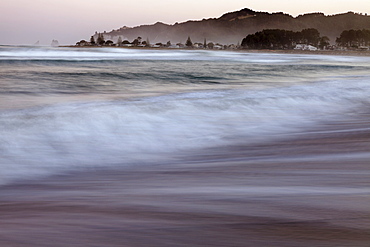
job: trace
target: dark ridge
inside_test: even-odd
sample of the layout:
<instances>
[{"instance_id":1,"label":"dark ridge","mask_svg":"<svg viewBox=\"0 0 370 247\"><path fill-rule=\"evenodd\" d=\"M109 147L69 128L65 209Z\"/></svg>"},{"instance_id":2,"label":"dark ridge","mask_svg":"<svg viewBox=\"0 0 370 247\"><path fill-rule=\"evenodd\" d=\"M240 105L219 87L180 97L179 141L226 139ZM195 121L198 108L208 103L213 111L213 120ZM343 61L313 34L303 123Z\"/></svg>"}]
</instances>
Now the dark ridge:
<instances>
[{"instance_id":1,"label":"dark ridge","mask_svg":"<svg viewBox=\"0 0 370 247\"><path fill-rule=\"evenodd\" d=\"M106 39L117 40L120 35L123 40L133 41L135 38L140 37L144 40L148 40L153 44L158 42L165 43L169 41L174 44L179 42L184 43L190 35L193 42L203 42L205 38L209 42L225 44L237 44L246 36L265 29L281 29L295 31L301 31L302 29L313 28L317 29L322 36L326 36L330 38L330 42L334 43L336 38L345 30L356 29L354 30L370 29L370 17L366 14L360 14L352 12L327 16L320 12L304 14L294 17L288 14L281 12L276 13L260 12L245 8L238 11L226 13L220 17L200 20L192 20L181 23L176 23L172 25L159 22L152 25L143 25L131 28L124 26L116 30L109 32L104 32ZM97 38L97 33L94 37Z\"/></svg>"}]
</instances>

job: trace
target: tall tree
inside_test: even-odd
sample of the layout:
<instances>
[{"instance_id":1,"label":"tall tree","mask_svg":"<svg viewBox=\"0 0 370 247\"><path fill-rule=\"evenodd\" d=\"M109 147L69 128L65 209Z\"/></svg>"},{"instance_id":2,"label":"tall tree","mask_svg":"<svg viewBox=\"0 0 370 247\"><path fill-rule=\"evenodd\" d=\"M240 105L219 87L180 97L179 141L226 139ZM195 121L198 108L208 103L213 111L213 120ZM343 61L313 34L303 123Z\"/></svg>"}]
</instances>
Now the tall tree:
<instances>
[{"instance_id":1,"label":"tall tree","mask_svg":"<svg viewBox=\"0 0 370 247\"><path fill-rule=\"evenodd\" d=\"M99 32L97 40L97 44L102 45L106 44L105 43L104 35L100 33Z\"/></svg>"},{"instance_id":2,"label":"tall tree","mask_svg":"<svg viewBox=\"0 0 370 247\"><path fill-rule=\"evenodd\" d=\"M313 28L308 28L310 29L304 29L301 31L303 39L307 42L304 43L310 44L314 46L317 46L320 40L320 34L318 30Z\"/></svg>"},{"instance_id":3,"label":"tall tree","mask_svg":"<svg viewBox=\"0 0 370 247\"><path fill-rule=\"evenodd\" d=\"M190 36L189 36L185 44L186 46L190 48L191 47L193 47L193 44L191 40Z\"/></svg>"},{"instance_id":4,"label":"tall tree","mask_svg":"<svg viewBox=\"0 0 370 247\"><path fill-rule=\"evenodd\" d=\"M324 36L320 38L319 48L322 49L326 49L326 47L330 45L329 41L331 40L326 36Z\"/></svg>"},{"instance_id":5,"label":"tall tree","mask_svg":"<svg viewBox=\"0 0 370 247\"><path fill-rule=\"evenodd\" d=\"M90 44L93 45L97 44L95 43L95 39L94 36L91 36L90 40Z\"/></svg>"}]
</instances>

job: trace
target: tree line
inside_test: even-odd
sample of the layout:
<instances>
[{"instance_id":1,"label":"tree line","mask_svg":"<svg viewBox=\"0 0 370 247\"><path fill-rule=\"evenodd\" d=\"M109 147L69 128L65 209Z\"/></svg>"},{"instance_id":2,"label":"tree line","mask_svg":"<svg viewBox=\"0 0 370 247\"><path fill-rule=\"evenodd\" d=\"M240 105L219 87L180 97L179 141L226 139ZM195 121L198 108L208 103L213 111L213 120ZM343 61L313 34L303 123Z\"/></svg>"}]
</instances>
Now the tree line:
<instances>
[{"instance_id":1,"label":"tree line","mask_svg":"<svg viewBox=\"0 0 370 247\"><path fill-rule=\"evenodd\" d=\"M313 28L309 28L297 32L285 30L277 29L266 29L262 31L257 32L254 34L250 34L243 39L241 45L243 48L252 49L292 49L298 44L304 44L311 45L317 47L323 48L329 45L329 38L326 36L321 37L319 31Z\"/></svg>"},{"instance_id":2,"label":"tree line","mask_svg":"<svg viewBox=\"0 0 370 247\"><path fill-rule=\"evenodd\" d=\"M312 28L308 28L298 32L279 29L266 29L246 36L242 41L241 48L248 49L294 49L298 43L299 44L311 45L318 48L323 49L330 47L329 38L326 36L320 36L319 30ZM352 48L367 49L370 45L370 30L365 29L361 30L352 30L344 30L336 40L336 45L339 47ZM119 37L116 44L110 40L105 40L104 35L99 33L96 39L92 35L89 42L82 40L76 43L77 46L123 46L127 45L153 47L173 47L170 41L164 44L158 43L151 45L148 39L144 42L140 36L130 42ZM235 45L225 46L219 44L207 43L205 39L203 43L193 43L189 36L185 43L186 44L177 43L176 46L182 48L194 48L213 49L214 47L218 49L234 49L240 47ZM335 49L335 47L331 47L331 49Z\"/></svg>"},{"instance_id":3,"label":"tree line","mask_svg":"<svg viewBox=\"0 0 370 247\"><path fill-rule=\"evenodd\" d=\"M363 47L370 46L370 30L362 29L364 30L356 30L351 29L351 30L344 30L336 40L337 45L340 46L350 48L358 48Z\"/></svg>"},{"instance_id":4,"label":"tree line","mask_svg":"<svg viewBox=\"0 0 370 247\"><path fill-rule=\"evenodd\" d=\"M75 44L78 46L111 46L120 45L118 46L125 45L130 45L136 46L141 45L141 44L145 46L147 45L149 46L150 45L149 40L143 42L141 37L138 37L131 42L127 40L122 40L122 38L120 37L118 38L117 43L115 43L111 40L105 40L105 38L103 34L99 33L97 35L96 41L94 36L91 36L90 40L89 42L85 40L81 40Z\"/></svg>"},{"instance_id":5,"label":"tree line","mask_svg":"<svg viewBox=\"0 0 370 247\"><path fill-rule=\"evenodd\" d=\"M96 35L92 36L89 41L83 40L78 41L75 46L120 46L143 47L166 48L184 48L207 49L235 49L238 47L234 45L223 45L218 43L214 44L213 42L208 42L205 38L203 43L197 42L193 43L189 35L184 45L180 42L181 43L172 44L170 40L165 43L157 42L159 43L151 44L148 39L144 40L140 37L135 38L132 42L126 40L122 40L122 36L119 36L117 42L115 43L111 40L105 40L104 34L96 33ZM95 40L95 36L97 37Z\"/></svg>"}]
</instances>

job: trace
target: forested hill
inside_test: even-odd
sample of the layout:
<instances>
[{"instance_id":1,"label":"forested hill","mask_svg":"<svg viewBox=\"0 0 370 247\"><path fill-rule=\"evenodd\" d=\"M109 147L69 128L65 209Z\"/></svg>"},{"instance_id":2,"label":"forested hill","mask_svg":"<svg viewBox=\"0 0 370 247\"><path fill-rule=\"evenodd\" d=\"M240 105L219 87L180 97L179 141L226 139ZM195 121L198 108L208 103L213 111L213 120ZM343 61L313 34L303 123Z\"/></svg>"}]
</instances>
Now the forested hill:
<instances>
[{"instance_id":1,"label":"forested hill","mask_svg":"<svg viewBox=\"0 0 370 247\"><path fill-rule=\"evenodd\" d=\"M170 25L158 22L152 25L144 25L132 28L124 27L108 32L104 32L104 36L108 39L117 40L119 36L130 41L140 36L144 40L148 39L151 43L172 41L172 43L185 42L189 35L194 42L203 42L205 38L208 41L218 42L224 44L238 43L247 35L266 29L280 29L298 31L308 28L314 28L318 30L322 36L328 36L333 44L338 36L345 30L356 29L370 29L370 16L351 12L335 15L327 16L322 13L316 13L306 14L295 17L281 12L277 13L258 12L248 9L242 9L242 10L225 14L218 18L204 19L200 21L189 21L182 23L177 23Z\"/></svg>"}]
</instances>

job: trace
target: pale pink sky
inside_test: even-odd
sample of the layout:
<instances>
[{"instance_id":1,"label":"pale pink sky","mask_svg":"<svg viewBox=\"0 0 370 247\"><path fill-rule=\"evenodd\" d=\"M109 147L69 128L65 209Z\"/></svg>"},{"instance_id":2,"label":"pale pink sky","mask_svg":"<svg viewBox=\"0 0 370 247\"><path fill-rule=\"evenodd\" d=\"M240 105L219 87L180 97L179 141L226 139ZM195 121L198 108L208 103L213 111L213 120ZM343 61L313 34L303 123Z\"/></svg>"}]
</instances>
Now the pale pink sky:
<instances>
[{"instance_id":1,"label":"pale pink sky","mask_svg":"<svg viewBox=\"0 0 370 247\"><path fill-rule=\"evenodd\" d=\"M350 11L370 14L370 0L266 0L257 1L253 0L157 0L106 0L102 1L94 0L0 0L0 44L33 44L38 41L43 45L49 45L53 39L57 39L61 44L73 44L82 39L87 39L96 31L108 31L124 26L136 26L144 24L152 24L158 21L170 24L177 22L182 22L190 19L195 20L218 17L227 12L248 8L259 11L276 12L284 12L295 16L302 13L321 12L328 14L344 13Z\"/></svg>"}]
</instances>

